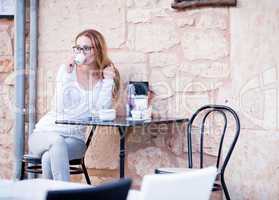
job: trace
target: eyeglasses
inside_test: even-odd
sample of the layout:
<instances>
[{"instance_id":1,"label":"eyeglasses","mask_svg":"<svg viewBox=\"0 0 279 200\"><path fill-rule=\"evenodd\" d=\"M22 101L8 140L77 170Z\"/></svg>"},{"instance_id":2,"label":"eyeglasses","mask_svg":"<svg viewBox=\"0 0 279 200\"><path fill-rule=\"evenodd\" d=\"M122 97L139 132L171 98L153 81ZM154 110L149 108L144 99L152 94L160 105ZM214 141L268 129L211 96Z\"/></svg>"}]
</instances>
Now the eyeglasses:
<instances>
[{"instance_id":1,"label":"eyeglasses","mask_svg":"<svg viewBox=\"0 0 279 200\"><path fill-rule=\"evenodd\" d=\"M90 50L95 48L91 46L82 46L84 47L76 46L71 47L73 48L74 53L81 53L79 52L84 51L82 52L86 54L91 52L92 51Z\"/></svg>"}]
</instances>

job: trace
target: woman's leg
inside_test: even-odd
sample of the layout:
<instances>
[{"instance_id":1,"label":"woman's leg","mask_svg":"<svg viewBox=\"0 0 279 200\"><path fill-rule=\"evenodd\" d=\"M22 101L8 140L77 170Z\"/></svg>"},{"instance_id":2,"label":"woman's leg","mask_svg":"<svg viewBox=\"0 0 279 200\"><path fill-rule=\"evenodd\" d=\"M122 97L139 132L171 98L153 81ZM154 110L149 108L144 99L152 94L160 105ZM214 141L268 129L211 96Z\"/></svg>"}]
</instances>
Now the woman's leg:
<instances>
[{"instance_id":1,"label":"woman's leg","mask_svg":"<svg viewBox=\"0 0 279 200\"><path fill-rule=\"evenodd\" d=\"M86 145L84 141L71 137L65 137L65 141L67 144L68 153L69 159L70 160L83 158L85 154L86 149Z\"/></svg>"},{"instance_id":2,"label":"woman's leg","mask_svg":"<svg viewBox=\"0 0 279 200\"><path fill-rule=\"evenodd\" d=\"M48 132L34 132L29 138L29 142L28 140L29 145L29 149L30 153L34 156L41 157L44 152L49 150L51 146L57 139L61 137L58 133Z\"/></svg>"},{"instance_id":3,"label":"woman's leg","mask_svg":"<svg viewBox=\"0 0 279 200\"><path fill-rule=\"evenodd\" d=\"M48 179L53 179L52 173L51 170L51 163L50 156L48 151L44 152L46 153L43 153L42 157L41 161L42 159L42 177Z\"/></svg>"},{"instance_id":4,"label":"woman's leg","mask_svg":"<svg viewBox=\"0 0 279 200\"><path fill-rule=\"evenodd\" d=\"M29 149L31 154L38 157L42 157L42 163L43 177L48 178L52 178L58 180L65 180L65 181L69 180L69 162L67 148L64 138L57 133L49 132L36 132L31 135L29 139Z\"/></svg>"},{"instance_id":5,"label":"woman's leg","mask_svg":"<svg viewBox=\"0 0 279 200\"><path fill-rule=\"evenodd\" d=\"M69 137L63 137L58 134L54 133L47 133L43 132L39 133L38 132L32 134L29 140L29 149L32 154L36 156L40 157L46 153L45 157L42 157L42 167L44 171L45 176L48 177L50 176L49 169L49 164L50 162L51 173L53 179L58 180L69 181L69 160L83 158L86 148L84 141L77 139Z\"/></svg>"},{"instance_id":6,"label":"woman's leg","mask_svg":"<svg viewBox=\"0 0 279 200\"><path fill-rule=\"evenodd\" d=\"M70 177L69 168L69 160L82 158L84 155L86 148L86 146L84 142L78 139L67 137L60 136L60 138L56 140L56 141L51 147L49 151L50 153L51 166L53 178L55 180L69 181L69 175Z\"/></svg>"},{"instance_id":7,"label":"woman's leg","mask_svg":"<svg viewBox=\"0 0 279 200\"><path fill-rule=\"evenodd\" d=\"M50 156L52 173L53 177L54 180L69 181L69 159L68 154L67 145L65 141L64 137L60 136L60 137L56 139L56 140L51 146L49 150Z\"/></svg>"}]
</instances>

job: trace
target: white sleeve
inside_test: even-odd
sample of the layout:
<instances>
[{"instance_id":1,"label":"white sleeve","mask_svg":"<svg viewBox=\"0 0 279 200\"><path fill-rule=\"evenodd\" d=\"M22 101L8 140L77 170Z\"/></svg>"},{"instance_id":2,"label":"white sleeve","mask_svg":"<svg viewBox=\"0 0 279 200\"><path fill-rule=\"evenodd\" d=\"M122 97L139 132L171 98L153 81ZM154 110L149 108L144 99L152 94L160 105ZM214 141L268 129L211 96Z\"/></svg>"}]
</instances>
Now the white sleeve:
<instances>
[{"instance_id":1,"label":"white sleeve","mask_svg":"<svg viewBox=\"0 0 279 200\"><path fill-rule=\"evenodd\" d=\"M58 70L55 82L55 92L52 101L52 109L57 112L63 112L63 88L64 76L66 68L66 66L65 65L61 65Z\"/></svg>"},{"instance_id":2,"label":"white sleeve","mask_svg":"<svg viewBox=\"0 0 279 200\"><path fill-rule=\"evenodd\" d=\"M108 109L112 108L112 92L114 84L114 80L112 79L103 79L102 81L100 90L98 99L96 104L96 108L97 110L104 109Z\"/></svg>"}]
</instances>

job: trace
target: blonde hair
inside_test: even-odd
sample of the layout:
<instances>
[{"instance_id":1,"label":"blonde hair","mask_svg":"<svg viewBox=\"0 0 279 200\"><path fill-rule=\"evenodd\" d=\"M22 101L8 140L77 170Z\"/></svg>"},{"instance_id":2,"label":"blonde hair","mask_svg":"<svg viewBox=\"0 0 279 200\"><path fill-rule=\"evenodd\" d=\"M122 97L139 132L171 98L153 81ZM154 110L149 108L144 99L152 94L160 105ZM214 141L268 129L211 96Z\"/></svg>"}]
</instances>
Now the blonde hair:
<instances>
[{"instance_id":1,"label":"blonde hair","mask_svg":"<svg viewBox=\"0 0 279 200\"><path fill-rule=\"evenodd\" d=\"M115 81L115 83L113 91L113 97L117 99L120 88L120 76L119 72L114 64L110 59L108 56L107 51L107 46L104 38L102 34L99 32L93 29L88 29L81 32L77 35L75 39L75 43L76 43L78 38L82 36L84 36L88 37L91 41L94 48L95 54L95 63L97 67L102 73L103 75L103 70L107 67L112 66L115 72L114 83Z\"/></svg>"}]
</instances>

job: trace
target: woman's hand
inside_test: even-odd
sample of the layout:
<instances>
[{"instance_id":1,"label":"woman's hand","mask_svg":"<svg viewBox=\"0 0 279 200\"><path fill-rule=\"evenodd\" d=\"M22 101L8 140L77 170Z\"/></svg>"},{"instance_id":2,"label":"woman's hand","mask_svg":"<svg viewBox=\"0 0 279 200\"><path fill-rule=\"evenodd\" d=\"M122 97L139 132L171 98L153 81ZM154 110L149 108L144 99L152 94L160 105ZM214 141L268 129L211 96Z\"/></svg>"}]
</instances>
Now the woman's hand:
<instances>
[{"instance_id":1,"label":"woman's hand","mask_svg":"<svg viewBox=\"0 0 279 200\"><path fill-rule=\"evenodd\" d=\"M67 72L70 73L73 71L74 67L74 56L72 55L68 60L66 65L67 69Z\"/></svg>"},{"instance_id":2,"label":"woman's hand","mask_svg":"<svg viewBox=\"0 0 279 200\"><path fill-rule=\"evenodd\" d=\"M103 72L104 79L114 79L115 75L115 70L113 66L111 65L110 65L104 69Z\"/></svg>"}]
</instances>

